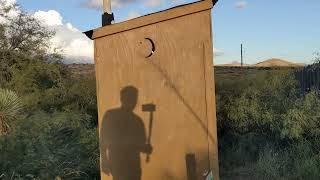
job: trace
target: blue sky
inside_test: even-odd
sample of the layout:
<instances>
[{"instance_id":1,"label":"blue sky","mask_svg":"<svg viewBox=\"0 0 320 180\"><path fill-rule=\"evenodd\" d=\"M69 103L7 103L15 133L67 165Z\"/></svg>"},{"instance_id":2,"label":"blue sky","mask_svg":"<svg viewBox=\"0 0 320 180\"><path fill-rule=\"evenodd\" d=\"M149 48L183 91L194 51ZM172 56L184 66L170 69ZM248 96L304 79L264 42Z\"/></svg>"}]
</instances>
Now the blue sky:
<instances>
[{"instance_id":1,"label":"blue sky","mask_svg":"<svg viewBox=\"0 0 320 180\"><path fill-rule=\"evenodd\" d=\"M319 21L320 15L320 0L237 0L220 0L213 9L212 13L213 17L214 45L218 52L215 58L216 64L229 63L233 61L239 61L240 57L240 44L243 43L245 51L244 56L246 63L254 63L271 58L280 58L289 60L294 62L311 63L315 52L320 52L320 25ZM26 10L31 13L42 11L54 10L60 13L64 22L68 22L81 31L92 29L100 26L101 20L101 12L97 9L85 7L83 2L96 0L20 0L16 1ZM193 0L159 0L154 6L145 4L148 1L138 0L111 0L117 3L122 1L129 3L124 3L113 8L116 18L116 23L126 19L130 16L142 15L168 8L180 4L191 2ZM158 0L148 0L155 2Z\"/></svg>"}]
</instances>

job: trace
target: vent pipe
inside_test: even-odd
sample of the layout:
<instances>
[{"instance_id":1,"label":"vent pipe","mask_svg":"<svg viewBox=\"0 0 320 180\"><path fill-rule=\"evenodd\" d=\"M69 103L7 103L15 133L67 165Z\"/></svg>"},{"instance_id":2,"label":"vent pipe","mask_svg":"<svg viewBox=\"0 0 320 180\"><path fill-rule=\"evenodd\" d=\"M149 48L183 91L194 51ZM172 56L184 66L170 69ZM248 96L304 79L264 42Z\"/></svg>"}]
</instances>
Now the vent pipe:
<instances>
[{"instance_id":1,"label":"vent pipe","mask_svg":"<svg viewBox=\"0 0 320 180\"><path fill-rule=\"evenodd\" d=\"M103 9L102 22L102 26L111 25L114 20L114 14L112 13L111 6L111 0L103 0Z\"/></svg>"}]
</instances>

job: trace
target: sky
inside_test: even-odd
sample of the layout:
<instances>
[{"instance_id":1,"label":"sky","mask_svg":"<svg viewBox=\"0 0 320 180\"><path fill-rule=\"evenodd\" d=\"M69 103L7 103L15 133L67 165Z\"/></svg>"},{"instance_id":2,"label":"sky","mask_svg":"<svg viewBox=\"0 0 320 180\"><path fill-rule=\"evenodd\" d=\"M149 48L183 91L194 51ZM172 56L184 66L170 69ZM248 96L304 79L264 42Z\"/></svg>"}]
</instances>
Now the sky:
<instances>
[{"instance_id":1,"label":"sky","mask_svg":"<svg viewBox=\"0 0 320 180\"><path fill-rule=\"evenodd\" d=\"M320 0L220 0L212 10L213 28L213 37L215 57L214 64L222 64L240 61L240 44L242 43L244 47L244 63L251 64L272 58L279 58L299 63L311 63L314 57L316 52L320 52L320 23L318 23L320 16ZM101 8L102 0L0 0L13 2L17 1L21 8L33 15L49 27L57 31L56 36L52 39L52 43L62 49L69 62L76 62L93 63L93 48L92 41L88 40L81 32L93 29L101 26L101 16L102 12ZM111 0L116 23L136 17L172 7L181 4L193 2L196 0Z\"/></svg>"}]
</instances>

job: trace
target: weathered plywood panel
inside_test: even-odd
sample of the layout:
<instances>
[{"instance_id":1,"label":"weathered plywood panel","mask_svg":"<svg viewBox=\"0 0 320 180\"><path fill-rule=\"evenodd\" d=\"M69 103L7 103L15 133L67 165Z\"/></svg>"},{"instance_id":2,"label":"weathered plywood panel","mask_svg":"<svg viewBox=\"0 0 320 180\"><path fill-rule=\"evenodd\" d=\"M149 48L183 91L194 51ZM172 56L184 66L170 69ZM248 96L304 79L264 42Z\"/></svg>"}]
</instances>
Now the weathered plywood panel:
<instances>
[{"instance_id":1,"label":"weathered plywood panel","mask_svg":"<svg viewBox=\"0 0 320 180\"><path fill-rule=\"evenodd\" d=\"M98 100L101 153L101 159L102 179L108 180L115 179L117 175L119 179L163 180L167 179L184 180L190 178L201 179L202 174L210 169L214 170L215 179L218 179L217 150L216 124L212 64L211 20L210 9L165 21L95 39L95 56ZM149 132L150 113L143 110L142 105L152 103L156 106L153 116L151 143L153 151L150 155L150 162L145 161L149 148L146 144ZM150 50L150 43L144 38L149 38L153 40L157 51L150 57L145 58ZM109 151L109 162L105 156ZM194 173L193 167L197 167Z\"/></svg>"},{"instance_id":2,"label":"weathered plywood panel","mask_svg":"<svg viewBox=\"0 0 320 180\"><path fill-rule=\"evenodd\" d=\"M191 3L186 5L181 5L180 7L176 7L160 12L154 13L154 14L136 18L128 21L126 21L108 26L108 28L101 28L97 29L93 35L94 39L113 34L137 28L167 20L198 12L205 10L209 10L211 9L213 5L211 0L201 0L203 1Z\"/></svg>"}]
</instances>

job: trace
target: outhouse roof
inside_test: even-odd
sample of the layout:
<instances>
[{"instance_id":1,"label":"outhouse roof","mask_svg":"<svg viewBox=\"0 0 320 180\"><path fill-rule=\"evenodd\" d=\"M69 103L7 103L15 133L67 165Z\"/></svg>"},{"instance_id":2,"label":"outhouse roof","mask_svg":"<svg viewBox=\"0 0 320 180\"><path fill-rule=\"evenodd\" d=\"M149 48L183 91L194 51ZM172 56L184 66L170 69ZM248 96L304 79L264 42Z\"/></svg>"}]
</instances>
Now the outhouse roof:
<instances>
[{"instance_id":1,"label":"outhouse roof","mask_svg":"<svg viewBox=\"0 0 320 180\"><path fill-rule=\"evenodd\" d=\"M126 21L109 25L92 30L84 32L90 39L95 39L117 33L126 31L137 28L156 23L191 14L211 9L216 3L219 0L201 0L203 1L192 2L194 3L185 4L157 12L149 14L139 17Z\"/></svg>"}]
</instances>

